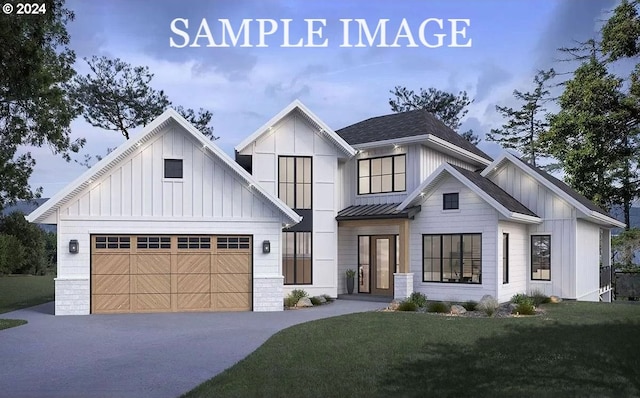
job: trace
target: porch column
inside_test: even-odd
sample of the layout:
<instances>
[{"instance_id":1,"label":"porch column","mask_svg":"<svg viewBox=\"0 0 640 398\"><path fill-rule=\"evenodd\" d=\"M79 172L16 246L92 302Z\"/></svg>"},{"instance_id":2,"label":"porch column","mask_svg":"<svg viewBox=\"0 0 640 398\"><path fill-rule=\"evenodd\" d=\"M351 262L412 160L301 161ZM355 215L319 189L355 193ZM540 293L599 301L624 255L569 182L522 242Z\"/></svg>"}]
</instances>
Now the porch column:
<instances>
[{"instance_id":1,"label":"porch column","mask_svg":"<svg viewBox=\"0 0 640 398\"><path fill-rule=\"evenodd\" d=\"M410 271L410 265L409 244L410 236L409 219L405 219L398 222L399 244L399 263L398 272L394 274L394 299L399 300L403 300L410 296L413 292L413 275Z\"/></svg>"}]
</instances>

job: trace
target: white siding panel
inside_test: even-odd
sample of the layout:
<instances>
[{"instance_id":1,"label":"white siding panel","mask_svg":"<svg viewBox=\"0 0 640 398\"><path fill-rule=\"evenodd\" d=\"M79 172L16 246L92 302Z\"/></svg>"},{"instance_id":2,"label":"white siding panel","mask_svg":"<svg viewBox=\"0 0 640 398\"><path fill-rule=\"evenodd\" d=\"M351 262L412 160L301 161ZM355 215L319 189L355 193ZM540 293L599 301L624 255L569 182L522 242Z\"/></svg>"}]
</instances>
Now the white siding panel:
<instances>
[{"instance_id":1,"label":"white siding panel","mask_svg":"<svg viewBox=\"0 0 640 398\"><path fill-rule=\"evenodd\" d=\"M498 265L498 300L501 302L509 301L513 295L520 293L527 293L527 282L529 277L528 266L528 245L529 237L526 225L504 221L500 221L498 235L498 253L497 257ZM509 270L509 283L503 284L503 242L503 233L509 233L508 264Z\"/></svg>"},{"instance_id":2,"label":"white siding panel","mask_svg":"<svg viewBox=\"0 0 640 398\"><path fill-rule=\"evenodd\" d=\"M600 230L599 226L583 220L577 220L576 259L576 297L578 300L595 297L596 302L599 296L599 290Z\"/></svg>"},{"instance_id":3,"label":"white siding panel","mask_svg":"<svg viewBox=\"0 0 640 398\"><path fill-rule=\"evenodd\" d=\"M422 203L422 209L411 224L410 254L411 262L411 270L414 274L414 290L424 293L429 298L435 300L464 301L469 300L478 300L487 293L497 298L498 267L497 258L498 213L468 188L450 176L443 180ZM423 282L422 258L423 234L447 234L450 233L482 233L482 283L477 285L467 284L428 282ZM442 210L442 194L448 192L459 192L460 211L455 212L446 212Z\"/></svg>"}]
</instances>

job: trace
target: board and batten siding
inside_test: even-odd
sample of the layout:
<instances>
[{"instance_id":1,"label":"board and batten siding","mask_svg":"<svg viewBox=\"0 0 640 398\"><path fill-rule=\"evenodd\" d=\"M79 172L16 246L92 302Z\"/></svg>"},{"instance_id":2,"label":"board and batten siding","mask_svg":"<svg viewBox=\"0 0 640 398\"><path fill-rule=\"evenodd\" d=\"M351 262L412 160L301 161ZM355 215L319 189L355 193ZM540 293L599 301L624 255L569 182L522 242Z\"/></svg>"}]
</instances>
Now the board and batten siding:
<instances>
[{"instance_id":1,"label":"board and batten siding","mask_svg":"<svg viewBox=\"0 0 640 398\"><path fill-rule=\"evenodd\" d=\"M414 274L414 290L422 293L432 300L462 301L471 300L479 301L486 293L496 298L498 277L497 256L498 212L472 191L454 178L449 176L441 181L425 198L421 204L422 208L411 223L410 255L411 261L411 270ZM453 233L482 233L482 284L423 282L423 234L450 234ZM459 192L459 211L442 211L442 194Z\"/></svg>"},{"instance_id":2,"label":"board and batten siding","mask_svg":"<svg viewBox=\"0 0 640 398\"><path fill-rule=\"evenodd\" d=\"M105 175L91 183L90 187L61 209L63 217L120 217L128 219L132 217L151 218L161 217L174 218L234 218L271 219L278 216L275 208L262 197L252 192L250 187L231 169L211 153L207 153L190 135L183 132L179 126L171 123L165 131L145 144ZM164 179L164 159L183 159L183 179Z\"/></svg>"},{"instance_id":3,"label":"board and batten siding","mask_svg":"<svg viewBox=\"0 0 640 398\"><path fill-rule=\"evenodd\" d=\"M474 170L478 168L461 160L445 154L427 146L419 145L419 172L418 176L419 180L416 186L426 179L439 167L444 163L448 163L470 170Z\"/></svg>"},{"instance_id":4,"label":"board and batten siding","mask_svg":"<svg viewBox=\"0 0 640 398\"><path fill-rule=\"evenodd\" d=\"M339 149L318 132L299 111L295 110L284 117L268 131L246 147L240 154L252 156L252 172L255 179L268 191L278 197L278 156L312 156L312 197L313 219L312 250L312 285L285 285L285 294L296 288L303 288L311 295L328 294L334 297L337 295L337 224L335 220L338 210L339 194L337 190L338 172L338 157L343 156Z\"/></svg>"},{"instance_id":5,"label":"board and batten siding","mask_svg":"<svg viewBox=\"0 0 640 398\"><path fill-rule=\"evenodd\" d=\"M527 293L527 282L529 277L527 265L527 259L529 254L528 243L529 237L526 225L502 220L499 222L498 239L498 253L497 257L498 265L498 293L497 297L500 302L505 302L510 300L513 295L520 293ZM503 255L504 251L503 240L503 233L509 234L508 262L509 274L509 279L507 284L503 283Z\"/></svg>"},{"instance_id":6,"label":"board and batten siding","mask_svg":"<svg viewBox=\"0 0 640 398\"><path fill-rule=\"evenodd\" d=\"M576 259L576 299L583 301L599 301L600 297L599 293L600 249L600 227L592 223L582 220L577 220Z\"/></svg>"},{"instance_id":7,"label":"board and batten siding","mask_svg":"<svg viewBox=\"0 0 640 398\"><path fill-rule=\"evenodd\" d=\"M555 295L565 298L576 299L576 209L533 178L511 163L506 163L489 176L492 181L543 219L543 223L529 226L529 248L530 246L530 236L538 234L551 235L551 281L531 281L530 260L530 253L527 259L528 265L528 292L539 290L548 295Z\"/></svg>"}]
</instances>

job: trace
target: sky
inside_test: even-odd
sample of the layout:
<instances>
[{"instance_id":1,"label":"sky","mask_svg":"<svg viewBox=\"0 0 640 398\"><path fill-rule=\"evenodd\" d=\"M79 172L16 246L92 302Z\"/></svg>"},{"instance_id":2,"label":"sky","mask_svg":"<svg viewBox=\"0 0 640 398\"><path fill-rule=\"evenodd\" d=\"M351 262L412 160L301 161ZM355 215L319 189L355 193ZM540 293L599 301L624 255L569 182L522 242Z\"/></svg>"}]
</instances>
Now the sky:
<instances>
[{"instance_id":1,"label":"sky","mask_svg":"<svg viewBox=\"0 0 640 398\"><path fill-rule=\"evenodd\" d=\"M496 105L517 106L512 94L513 90L530 91L536 70L553 67L560 72L571 71L571 65L558 61L564 56L556 50L593 37L619 0L259 0L252 1L202 0L119 0L101 1L67 0L66 6L76 14L67 27L71 37L70 45L77 57L75 68L81 74L89 73L85 59L95 55L120 59L134 66L147 66L154 75L151 86L166 93L173 104L195 109L204 108L212 111L217 144L233 158L233 148L295 99L299 99L322 120L335 130L368 118L392 113L389 105L390 91L396 86L404 86L415 91L431 87L455 93L465 90L473 100L460 130L473 129L482 139L480 148L495 158L501 150L496 144L483 140L486 133L505 122L495 110ZM29 148L37 163L30 181L32 188L43 187L43 197L50 197L87 169L73 161L68 163L45 148ZM119 133L92 127L80 117L72 123L72 138L84 137L88 142L75 159L81 160L84 154L102 154L126 140ZM233 33L237 33L244 22L248 27L247 43L242 37L235 45L227 35L227 47L209 47L208 30L200 28L204 18L216 46L222 43L223 20L228 20ZM381 20L386 20L386 44L379 34L371 44L363 35L363 46L359 48L357 18L373 33ZM271 19L277 23L277 32L266 36L261 48L259 19ZM285 22L288 18L289 44L301 42L308 47L283 47ZM442 20L442 30L434 20L424 24L424 44L420 39L421 25L428 19ZM313 19L310 29L318 32L309 40L308 20ZM450 20L469 20L454 27ZM346 40L345 19L351 19ZM270 22L263 22L264 32L269 32ZM407 30L417 45L411 48ZM464 28L466 36L451 34ZM437 34L445 34L439 47ZM396 47L380 47L396 42ZM308 46L325 43L324 47ZM465 47L452 47L453 42Z\"/></svg>"}]
</instances>

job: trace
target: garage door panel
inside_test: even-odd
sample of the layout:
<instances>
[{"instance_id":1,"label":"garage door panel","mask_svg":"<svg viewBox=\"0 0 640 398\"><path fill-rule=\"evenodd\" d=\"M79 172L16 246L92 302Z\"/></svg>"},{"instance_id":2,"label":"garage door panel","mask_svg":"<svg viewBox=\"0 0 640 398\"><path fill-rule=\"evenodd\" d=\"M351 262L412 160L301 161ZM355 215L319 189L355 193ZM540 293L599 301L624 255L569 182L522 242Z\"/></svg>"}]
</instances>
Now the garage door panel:
<instances>
[{"instance_id":1,"label":"garage door panel","mask_svg":"<svg viewBox=\"0 0 640 398\"><path fill-rule=\"evenodd\" d=\"M130 271L130 254L94 254L92 261L92 274L128 274Z\"/></svg>"},{"instance_id":2,"label":"garage door panel","mask_svg":"<svg viewBox=\"0 0 640 398\"><path fill-rule=\"evenodd\" d=\"M243 311L250 310L251 294L249 293L211 293L214 300L215 309L219 311Z\"/></svg>"},{"instance_id":3,"label":"garage door panel","mask_svg":"<svg viewBox=\"0 0 640 398\"><path fill-rule=\"evenodd\" d=\"M194 293L180 294L174 295L177 296L177 305L179 310L207 310L211 309L211 293Z\"/></svg>"},{"instance_id":4,"label":"garage door panel","mask_svg":"<svg viewBox=\"0 0 640 398\"><path fill-rule=\"evenodd\" d=\"M210 273L211 255L207 253L208 254L184 254L180 253L177 258L178 258L177 273Z\"/></svg>"},{"instance_id":5,"label":"garage door panel","mask_svg":"<svg viewBox=\"0 0 640 398\"><path fill-rule=\"evenodd\" d=\"M171 293L171 279L170 275L166 274L167 275L136 275L133 277L134 285L131 293L164 293L168 294Z\"/></svg>"},{"instance_id":6,"label":"garage door panel","mask_svg":"<svg viewBox=\"0 0 640 398\"><path fill-rule=\"evenodd\" d=\"M92 279L92 292L95 294L129 294L130 290L130 280L129 275L94 275Z\"/></svg>"},{"instance_id":7,"label":"garage door panel","mask_svg":"<svg viewBox=\"0 0 640 398\"><path fill-rule=\"evenodd\" d=\"M94 295L92 299L92 309L94 313L100 312L104 313L109 312L130 312L131 309L130 304L130 295L128 294L116 295L118 294L108 294L106 295Z\"/></svg>"},{"instance_id":8,"label":"garage door panel","mask_svg":"<svg viewBox=\"0 0 640 398\"><path fill-rule=\"evenodd\" d=\"M177 276L177 293L210 293L210 281L211 277L210 274L181 274Z\"/></svg>"},{"instance_id":9,"label":"garage door panel","mask_svg":"<svg viewBox=\"0 0 640 398\"><path fill-rule=\"evenodd\" d=\"M250 255L243 253L220 253L217 257L217 272L221 274L234 273L251 273Z\"/></svg>"},{"instance_id":10,"label":"garage door panel","mask_svg":"<svg viewBox=\"0 0 640 398\"><path fill-rule=\"evenodd\" d=\"M234 292L245 293L251 291L251 279L250 275L246 274L220 274L215 277L217 280L217 289L213 292L230 293Z\"/></svg>"},{"instance_id":11,"label":"garage door panel","mask_svg":"<svg viewBox=\"0 0 640 398\"><path fill-rule=\"evenodd\" d=\"M171 261L170 252L165 254L141 254L135 255L136 258L135 265L132 272L135 274L165 274L171 272Z\"/></svg>"},{"instance_id":12,"label":"garage door panel","mask_svg":"<svg viewBox=\"0 0 640 398\"><path fill-rule=\"evenodd\" d=\"M252 262L250 237L226 236L187 236L187 243L180 246L180 238L184 241L185 236L158 235L158 245L141 245L140 236L117 235L106 235L101 242L92 237L91 268L91 309L93 313L161 312L184 311L246 311L252 309ZM118 241L110 246L109 239ZM138 242L134 246L129 242Z\"/></svg>"},{"instance_id":13,"label":"garage door panel","mask_svg":"<svg viewBox=\"0 0 640 398\"><path fill-rule=\"evenodd\" d=\"M132 296L134 300L135 306L134 310L171 310L171 294L134 294Z\"/></svg>"}]
</instances>

